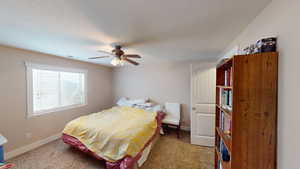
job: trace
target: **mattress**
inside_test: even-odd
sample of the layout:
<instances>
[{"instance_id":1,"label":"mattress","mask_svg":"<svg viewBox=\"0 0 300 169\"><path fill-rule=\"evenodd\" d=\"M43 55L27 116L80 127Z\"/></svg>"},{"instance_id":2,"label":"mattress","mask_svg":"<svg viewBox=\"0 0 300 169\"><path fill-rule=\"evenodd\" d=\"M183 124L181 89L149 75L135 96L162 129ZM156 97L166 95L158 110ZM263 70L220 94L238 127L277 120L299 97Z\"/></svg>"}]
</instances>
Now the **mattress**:
<instances>
[{"instance_id":1,"label":"mattress","mask_svg":"<svg viewBox=\"0 0 300 169\"><path fill-rule=\"evenodd\" d=\"M153 143L154 138L158 135L159 135L159 131L161 126L162 119L164 118L164 113L160 112L154 114L156 114L155 120L157 125L155 125L156 127L154 131L149 138L147 136L147 140L139 150L138 152L133 155L129 155L129 154L126 155L120 159L114 161L108 160L100 154L94 151L84 144L81 140L77 138L72 135L70 135L66 132L65 131L62 137L62 138L64 142L86 153L87 153L100 160L104 160L106 161L106 165L108 169L130 169L132 168L134 164L136 164L138 160L143 161L141 160L140 160L143 154L145 154L144 150L147 151L150 151L146 149Z\"/></svg>"}]
</instances>

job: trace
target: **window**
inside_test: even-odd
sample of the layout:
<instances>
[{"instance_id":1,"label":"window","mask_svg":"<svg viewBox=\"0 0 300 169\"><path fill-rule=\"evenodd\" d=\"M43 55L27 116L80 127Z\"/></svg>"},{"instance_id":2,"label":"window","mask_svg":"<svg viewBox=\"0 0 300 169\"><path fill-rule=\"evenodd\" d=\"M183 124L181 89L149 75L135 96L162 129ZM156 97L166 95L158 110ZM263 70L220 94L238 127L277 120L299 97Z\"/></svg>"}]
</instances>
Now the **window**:
<instances>
[{"instance_id":1,"label":"window","mask_svg":"<svg viewBox=\"0 0 300 169\"><path fill-rule=\"evenodd\" d=\"M87 105L86 82L87 71L83 70L73 69L69 69L57 67L27 63L26 62L27 74L27 92L28 106L28 117L45 114L48 113L77 107Z\"/></svg>"}]
</instances>

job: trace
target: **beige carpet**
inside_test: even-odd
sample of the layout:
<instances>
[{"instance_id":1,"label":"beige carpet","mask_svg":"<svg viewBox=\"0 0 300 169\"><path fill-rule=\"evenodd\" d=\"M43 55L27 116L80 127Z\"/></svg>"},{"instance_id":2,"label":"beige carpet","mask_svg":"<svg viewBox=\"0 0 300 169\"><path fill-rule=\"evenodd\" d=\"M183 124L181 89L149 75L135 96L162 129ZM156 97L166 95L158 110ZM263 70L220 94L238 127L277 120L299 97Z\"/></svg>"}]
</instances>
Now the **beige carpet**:
<instances>
[{"instance_id":1,"label":"beige carpet","mask_svg":"<svg viewBox=\"0 0 300 169\"><path fill-rule=\"evenodd\" d=\"M182 137L179 141L173 132L170 132L169 134L160 138L151 153L148 160L146 162L140 169L213 169L213 163L214 155L213 148L202 147L189 144L189 134L185 132L182 132ZM30 152L24 154L13 159L9 161L17 165L16 169L105 169L105 166L103 162L94 159L72 148L65 144L61 140L57 140Z\"/></svg>"}]
</instances>

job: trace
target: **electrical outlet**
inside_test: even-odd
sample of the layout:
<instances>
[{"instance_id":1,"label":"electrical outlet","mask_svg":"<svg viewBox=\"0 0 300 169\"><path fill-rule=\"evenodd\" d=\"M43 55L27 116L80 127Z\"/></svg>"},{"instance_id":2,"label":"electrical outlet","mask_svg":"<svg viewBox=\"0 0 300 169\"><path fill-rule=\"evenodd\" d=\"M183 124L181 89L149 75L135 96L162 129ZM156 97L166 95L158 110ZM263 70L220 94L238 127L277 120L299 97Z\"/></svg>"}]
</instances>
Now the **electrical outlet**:
<instances>
[{"instance_id":1,"label":"electrical outlet","mask_svg":"<svg viewBox=\"0 0 300 169\"><path fill-rule=\"evenodd\" d=\"M30 139L32 137L32 133L26 133L25 135L27 139Z\"/></svg>"}]
</instances>

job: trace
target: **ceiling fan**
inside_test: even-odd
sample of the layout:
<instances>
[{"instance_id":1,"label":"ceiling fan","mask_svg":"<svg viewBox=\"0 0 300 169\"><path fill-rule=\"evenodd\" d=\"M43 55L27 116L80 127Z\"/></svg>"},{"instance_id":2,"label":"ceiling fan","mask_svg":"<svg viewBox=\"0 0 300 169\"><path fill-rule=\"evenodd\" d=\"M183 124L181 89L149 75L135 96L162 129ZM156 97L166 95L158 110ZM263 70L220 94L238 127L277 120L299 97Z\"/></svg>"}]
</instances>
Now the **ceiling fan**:
<instances>
[{"instance_id":1,"label":"ceiling fan","mask_svg":"<svg viewBox=\"0 0 300 169\"><path fill-rule=\"evenodd\" d=\"M124 54L126 53L122 50L122 46L120 45L114 45L114 48L110 54L110 52L102 51L100 50L99 52L105 53L109 54L107 56L91 57L87 59L98 59L110 57L114 57L111 62L112 65L116 66L120 65L124 65L126 61L127 62L137 66L139 63L131 59L132 58L141 58L141 56L134 54Z\"/></svg>"}]
</instances>

